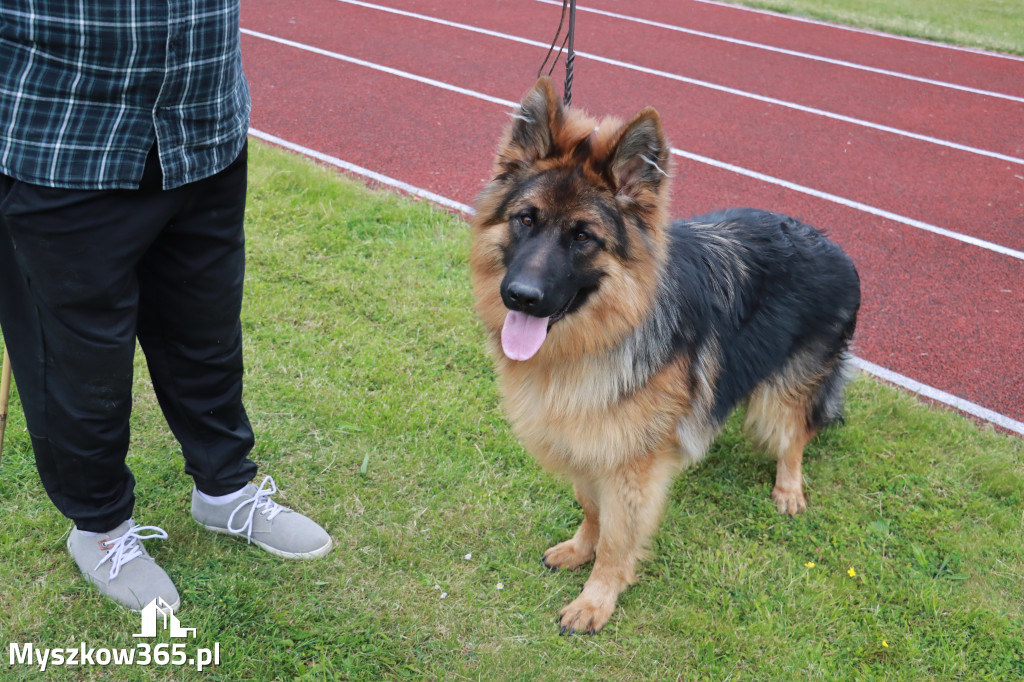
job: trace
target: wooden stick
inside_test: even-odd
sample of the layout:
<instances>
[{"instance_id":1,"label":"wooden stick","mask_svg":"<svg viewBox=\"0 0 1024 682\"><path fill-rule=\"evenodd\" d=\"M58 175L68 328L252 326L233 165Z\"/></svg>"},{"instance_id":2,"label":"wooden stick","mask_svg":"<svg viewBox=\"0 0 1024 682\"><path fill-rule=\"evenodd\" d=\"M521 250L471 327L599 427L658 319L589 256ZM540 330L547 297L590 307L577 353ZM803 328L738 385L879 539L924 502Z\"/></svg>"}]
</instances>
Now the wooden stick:
<instances>
[{"instance_id":1,"label":"wooden stick","mask_svg":"<svg viewBox=\"0 0 1024 682\"><path fill-rule=\"evenodd\" d=\"M0 459L2 456L4 437L8 413L11 378L11 364L9 354L5 345L3 359L2 372L0 372Z\"/></svg>"}]
</instances>

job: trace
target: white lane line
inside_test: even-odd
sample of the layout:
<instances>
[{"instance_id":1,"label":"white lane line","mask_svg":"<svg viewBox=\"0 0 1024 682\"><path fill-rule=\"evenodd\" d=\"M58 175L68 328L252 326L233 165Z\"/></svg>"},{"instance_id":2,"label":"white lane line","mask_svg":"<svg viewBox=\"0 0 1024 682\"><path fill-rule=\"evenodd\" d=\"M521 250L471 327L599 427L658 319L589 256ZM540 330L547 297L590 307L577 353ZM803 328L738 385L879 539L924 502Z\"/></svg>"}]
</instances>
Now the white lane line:
<instances>
[{"instance_id":1,"label":"white lane line","mask_svg":"<svg viewBox=\"0 0 1024 682\"><path fill-rule=\"evenodd\" d=\"M1024 57L973 47L944 43L932 40L889 33L878 30L850 26L827 21L778 12L765 9L742 6L717 0L692 0L692 1L724 8L766 15L777 18L817 25L834 29L865 34L876 37L918 44L930 47L964 52L989 57L1018 61L1024 61Z\"/></svg>"},{"instance_id":2,"label":"white lane line","mask_svg":"<svg viewBox=\"0 0 1024 682\"><path fill-rule=\"evenodd\" d=\"M919 395L950 406L964 412L998 425L1008 430L1024 435L1024 423L941 390L917 381L909 377L902 375L858 357L852 357L852 363L857 367L886 381L907 389Z\"/></svg>"},{"instance_id":3,"label":"white lane line","mask_svg":"<svg viewBox=\"0 0 1024 682\"><path fill-rule=\"evenodd\" d=\"M309 52L415 81L460 94L507 106L517 106L517 103L469 90L447 83L396 69L335 52L283 38L243 28L239 30L243 34L277 43Z\"/></svg>"},{"instance_id":4,"label":"white lane line","mask_svg":"<svg viewBox=\"0 0 1024 682\"><path fill-rule=\"evenodd\" d=\"M854 209L896 222L1008 256L1024 261L1024 252L904 216L857 201L805 186L721 161L672 147L672 153L694 161L732 172Z\"/></svg>"},{"instance_id":5,"label":"white lane line","mask_svg":"<svg viewBox=\"0 0 1024 682\"><path fill-rule=\"evenodd\" d=\"M1017 259L1024 261L1024 252L937 226L843 197L708 157L672 147L672 153L687 159L722 169L867 213ZM243 28L241 33L368 68L504 106L510 110L518 107L518 103L452 85L399 70L332 52L286 39L276 37Z\"/></svg>"},{"instance_id":6,"label":"white lane line","mask_svg":"<svg viewBox=\"0 0 1024 682\"><path fill-rule=\"evenodd\" d=\"M454 200L326 154L251 127L248 133L254 137L288 149L369 179L377 183L392 187L470 216L475 213L472 207ZM1007 416L917 381L857 357L853 357L852 361L855 366L886 381L908 389L918 394L1024 435L1024 424Z\"/></svg>"},{"instance_id":7,"label":"white lane line","mask_svg":"<svg viewBox=\"0 0 1024 682\"><path fill-rule=\"evenodd\" d=\"M885 125L759 94L642 66L582 51L575 51L576 57L588 59L612 66L646 74L790 109L941 146L1017 164L1024 165L1024 158L962 144ZM357 0L335 0L339 2L406 17L541 48L547 50L550 45L534 40L416 13Z\"/></svg>"},{"instance_id":8,"label":"white lane line","mask_svg":"<svg viewBox=\"0 0 1024 682\"><path fill-rule=\"evenodd\" d=\"M422 198L431 202L472 216L473 209L469 206L426 190L343 160L297 144L271 134L249 127L249 135L273 144L305 155L325 163L333 165L344 170L370 179L378 183L398 189L408 194Z\"/></svg>"},{"instance_id":9,"label":"white lane line","mask_svg":"<svg viewBox=\"0 0 1024 682\"><path fill-rule=\"evenodd\" d=\"M1024 97L962 85L954 83L856 63L788 49L703 31L589 7L576 6L578 11L591 13L631 22L719 41L844 67L970 93L1024 103ZM536 0L544 4L561 6L562 2L555 0Z\"/></svg>"}]
</instances>

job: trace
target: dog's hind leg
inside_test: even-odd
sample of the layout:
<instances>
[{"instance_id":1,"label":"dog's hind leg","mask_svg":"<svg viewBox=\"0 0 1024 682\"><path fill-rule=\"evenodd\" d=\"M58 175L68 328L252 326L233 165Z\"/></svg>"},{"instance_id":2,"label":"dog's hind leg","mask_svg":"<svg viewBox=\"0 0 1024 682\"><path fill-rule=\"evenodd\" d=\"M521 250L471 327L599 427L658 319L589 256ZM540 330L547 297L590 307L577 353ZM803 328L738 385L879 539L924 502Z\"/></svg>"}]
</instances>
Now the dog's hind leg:
<instances>
[{"instance_id":1,"label":"dog's hind leg","mask_svg":"<svg viewBox=\"0 0 1024 682\"><path fill-rule=\"evenodd\" d=\"M600 531L599 508L589 485L581 480L574 482L574 494L583 508L584 518L573 538L549 548L542 557L543 564L552 569L574 569L594 559Z\"/></svg>"},{"instance_id":2,"label":"dog's hind leg","mask_svg":"<svg viewBox=\"0 0 1024 682\"><path fill-rule=\"evenodd\" d=\"M777 456L776 482L771 495L779 513L794 515L806 509L806 500L803 490L802 461L804 448L817 432L809 423L807 403L791 392L768 385L759 387L750 397L745 425L749 433L767 450Z\"/></svg>"},{"instance_id":3,"label":"dog's hind leg","mask_svg":"<svg viewBox=\"0 0 1024 682\"><path fill-rule=\"evenodd\" d=\"M848 377L847 360L842 348L838 347L823 358L807 353L793 357L784 370L758 386L750 396L745 425L748 431L760 444L777 457L778 467L772 497L780 513L793 515L806 509L806 501L803 491L802 463L804 448L817 433L830 424L842 420L843 398Z\"/></svg>"},{"instance_id":4,"label":"dog's hind leg","mask_svg":"<svg viewBox=\"0 0 1024 682\"><path fill-rule=\"evenodd\" d=\"M635 580L635 563L645 555L649 541L662 516L668 488L679 465L678 456L667 447L663 453L657 452L623 465L594 482L600 517L600 523L594 568L580 595L560 612L561 633L594 633L606 624L614 610L618 595Z\"/></svg>"}]
</instances>

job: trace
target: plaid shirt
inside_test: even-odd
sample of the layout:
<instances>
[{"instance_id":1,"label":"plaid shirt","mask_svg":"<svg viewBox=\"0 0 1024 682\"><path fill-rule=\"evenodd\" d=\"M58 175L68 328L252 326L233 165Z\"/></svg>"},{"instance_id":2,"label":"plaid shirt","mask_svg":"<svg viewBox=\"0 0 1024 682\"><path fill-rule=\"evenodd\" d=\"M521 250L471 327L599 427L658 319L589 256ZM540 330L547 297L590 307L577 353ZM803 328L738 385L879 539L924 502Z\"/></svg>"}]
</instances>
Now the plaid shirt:
<instances>
[{"instance_id":1,"label":"plaid shirt","mask_svg":"<svg viewBox=\"0 0 1024 682\"><path fill-rule=\"evenodd\" d=\"M250 100L241 62L238 0L0 0L0 172L27 183L77 189L137 188L148 152L156 140L166 189L208 177L229 165L241 150L248 126Z\"/></svg>"}]
</instances>

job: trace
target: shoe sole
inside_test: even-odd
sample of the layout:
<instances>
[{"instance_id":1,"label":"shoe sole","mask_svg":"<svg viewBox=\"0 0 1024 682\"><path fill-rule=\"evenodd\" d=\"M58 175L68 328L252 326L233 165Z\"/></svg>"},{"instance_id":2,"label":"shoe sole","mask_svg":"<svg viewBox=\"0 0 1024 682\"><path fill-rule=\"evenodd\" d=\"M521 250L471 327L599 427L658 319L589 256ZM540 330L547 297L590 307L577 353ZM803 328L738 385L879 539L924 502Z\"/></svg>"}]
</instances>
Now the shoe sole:
<instances>
[{"instance_id":1,"label":"shoe sole","mask_svg":"<svg viewBox=\"0 0 1024 682\"><path fill-rule=\"evenodd\" d=\"M271 554L282 558L289 559L307 560L311 559L320 558L326 555L333 548L333 540L329 537L327 542L324 546L308 552L297 553L284 551L269 545L256 539L252 539L250 543L255 544ZM207 530L241 540L248 540L245 536L240 534L234 533L224 528L211 526L200 524Z\"/></svg>"}]
</instances>

